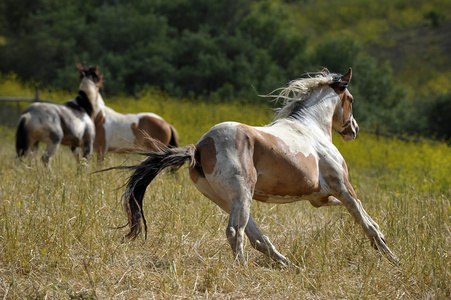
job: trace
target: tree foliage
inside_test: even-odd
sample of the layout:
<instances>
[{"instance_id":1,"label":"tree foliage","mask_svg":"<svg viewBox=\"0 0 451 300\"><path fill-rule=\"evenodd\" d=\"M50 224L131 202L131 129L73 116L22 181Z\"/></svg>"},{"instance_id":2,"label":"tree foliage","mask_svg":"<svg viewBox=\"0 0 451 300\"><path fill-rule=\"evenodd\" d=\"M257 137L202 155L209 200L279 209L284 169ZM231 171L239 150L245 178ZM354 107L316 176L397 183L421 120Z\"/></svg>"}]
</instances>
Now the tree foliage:
<instances>
[{"instance_id":1,"label":"tree foliage","mask_svg":"<svg viewBox=\"0 0 451 300\"><path fill-rule=\"evenodd\" d=\"M231 99L259 100L258 94L265 94L310 71L318 71L325 67L334 72L344 73L351 65L355 75L350 89L356 99L356 114L366 126L381 125L402 130L404 125L399 120L406 93L394 80L389 64L381 64L367 54L357 40L350 34L327 36L317 43L306 26L299 25L293 6L300 12L308 1L259 1L241 0L219 1L193 0L152 1L142 0L121 1L113 0L75 0L69 1L47 0L3 0L0 4L0 35L6 42L0 44L0 71L4 73L12 71L25 80L31 79L56 88L73 89L77 86L77 76L74 66L79 62L91 65L99 65L106 81L105 90L107 94L128 94L135 95L148 88L157 88L173 96L189 97L211 101L227 101Z\"/></svg>"},{"instance_id":2,"label":"tree foliage","mask_svg":"<svg viewBox=\"0 0 451 300\"><path fill-rule=\"evenodd\" d=\"M431 105L426 106L425 114L427 121L427 131L426 133L430 136L434 136L438 138L443 139L450 141L451 139L451 124L449 120L449 116L451 116L451 94L445 94L441 95L438 95L434 100Z\"/></svg>"}]
</instances>

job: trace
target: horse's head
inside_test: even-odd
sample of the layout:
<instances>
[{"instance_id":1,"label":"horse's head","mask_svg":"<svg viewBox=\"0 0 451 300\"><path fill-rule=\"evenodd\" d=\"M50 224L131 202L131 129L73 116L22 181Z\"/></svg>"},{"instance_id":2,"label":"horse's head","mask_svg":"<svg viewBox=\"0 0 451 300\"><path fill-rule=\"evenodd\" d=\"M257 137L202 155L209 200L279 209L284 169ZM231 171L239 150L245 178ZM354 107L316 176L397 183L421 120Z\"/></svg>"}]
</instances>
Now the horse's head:
<instances>
[{"instance_id":1,"label":"horse's head","mask_svg":"<svg viewBox=\"0 0 451 300\"><path fill-rule=\"evenodd\" d=\"M100 88L102 87L102 81L103 77L99 70L98 66L91 67L87 67L77 63L77 67L79 71L79 76L80 80L86 78L94 82L97 87Z\"/></svg>"},{"instance_id":2,"label":"horse's head","mask_svg":"<svg viewBox=\"0 0 451 300\"><path fill-rule=\"evenodd\" d=\"M93 109L93 119L102 111L105 106L104 102L99 91L102 86L103 82L102 81L103 77L99 70L98 66L91 67L87 67L77 63L78 72L79 70L80 85L79 89L87 95Z\"/></svg>"},{"instance_id":3,"label":"horse's head","mask_svg":"<svg viewBox=\"0 0 451 300\"><path fill-rule=\"evenodd\" d=\"M353 97L347 88L352 76L352 70L350 67L348 71L345 75L335 77L334 82L330 86L338 95L341 101L340 105L337 105L333 116L333 120L332 125L333 129L341 135L345 141L349 141L355 139L359 130L358 124L353 117L353 110L352 105L353 101Z\"/></svg>"}]
</instances>

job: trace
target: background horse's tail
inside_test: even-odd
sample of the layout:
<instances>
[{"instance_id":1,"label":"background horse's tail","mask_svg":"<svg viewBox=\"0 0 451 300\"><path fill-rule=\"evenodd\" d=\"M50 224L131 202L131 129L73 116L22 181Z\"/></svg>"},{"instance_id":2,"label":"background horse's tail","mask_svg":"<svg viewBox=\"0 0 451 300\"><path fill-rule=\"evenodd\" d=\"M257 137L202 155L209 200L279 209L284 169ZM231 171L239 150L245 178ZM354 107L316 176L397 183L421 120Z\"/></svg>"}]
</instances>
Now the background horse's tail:
<instances>
[{"instance_id":1,"label":"background horse's tail","mask_svg":"<svg viewBox=\"0 0 451 300\"><path fill-rule=\"evenodd\" d=\"M138 154L146 155L147 157L140 165L116 167L111 169L124 169L135 170L129 178L126 185L126 189L123 195L123 204L128 217L128 224L130 227L130 232L125 236L134 240L141 232L141 219L142 217L145 229L145 236L147 239L147 224L142 209L142 204L145 192L147 187L156 176L164 169L168 167L180 167L189 161L191 165L195 163L195 145L176 148L165 147L162 143L158 146L161 151L155 152L150 151Z\"/></svg>"},{"instance_id":2,"label":"background horse's tail","mask_svg":"<svg viewBox=\"0 0 451 300\"><path fill-rule=\"evenodd\" d=\"M169 144L170 147L179 147L178 137L178 133L173 125L170 125L171 129L171 138Z\"/></svg>"},{"instance_id":3,"label":"background horse's tail","mask_svg":"<svg viewBox=\"0 0 451 300\"><path fill-rule=\"evenodd\" d=\"M29 140L28 133L26 127L26 122L27 120L25 116L21 116L16 133L16 151L17 155L19 158L25 155L25 154L29 147Z\"/></svg>"}]
</instances>

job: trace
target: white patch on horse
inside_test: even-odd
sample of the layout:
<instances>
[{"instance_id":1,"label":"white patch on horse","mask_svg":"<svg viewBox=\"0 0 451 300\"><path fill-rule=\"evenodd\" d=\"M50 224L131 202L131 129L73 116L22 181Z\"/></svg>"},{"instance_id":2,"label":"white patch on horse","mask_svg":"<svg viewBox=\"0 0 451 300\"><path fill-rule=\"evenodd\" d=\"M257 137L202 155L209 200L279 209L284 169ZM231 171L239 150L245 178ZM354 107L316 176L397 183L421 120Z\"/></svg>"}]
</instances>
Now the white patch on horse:
<instances>
[{"instance_id":1,"label":"white patch on horse","mask_svg":"<svg viewBox=\"0 0 451 300\"><path fill-rule=\"evenodd\" d=\"M178 138L177 133L174 127L166 122L162 117L154 113L148 112L133 114L122 114L105 105L105 104L100 94L99 97L103 105L95 117L97 134L94 147L100 158L109 151L120 152L129 152L144 148L150 149L152 142L146 139L150 138L156 139L166 145L178 146Z\"/></svg>"}]
</instances>

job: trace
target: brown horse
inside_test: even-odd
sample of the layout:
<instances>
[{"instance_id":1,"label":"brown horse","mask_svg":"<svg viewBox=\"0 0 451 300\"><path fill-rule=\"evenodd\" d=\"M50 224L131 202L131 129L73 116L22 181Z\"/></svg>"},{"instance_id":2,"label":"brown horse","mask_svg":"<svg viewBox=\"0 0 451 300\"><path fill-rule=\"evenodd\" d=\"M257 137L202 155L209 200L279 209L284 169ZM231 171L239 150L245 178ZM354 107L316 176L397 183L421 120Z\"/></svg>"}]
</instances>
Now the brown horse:
<instances>
[{"instance_id":1,"label":"brown horse","mask_svg":"<svg viewBox=\"0 0 451 300\"><path fill-rule=\"evenodd\" d=\"M44 102L39 102L29 105L22 114L19 120L16 135L16 151L19 158L23 156L29 151L35 154L39 142L45 143L47 146L42 158L43 162L47 165L58 148L60 144L70 147L77 161L79 158L79 146L83 151L82 155L85 159L92 153L95 130L93 120L99 109L98 101L100 96L99 89L102 85L102 76L99 72L97 67L85 67L78 64L79 75L81 80L77 97L61 105L59 104Z\"/></svg>"},{"instance_id":2,"label":"brown horse","mask_svg":"<svg viewBox=\"0 0 451 300\"><path fill-rule=\"evenodd\" d=\"M347 141L355 139L358 132L358 126L353 117L352 108L353 98L347 88L353 72L349 69L348 73L344 75L323 72L315 76L294 81L286 88L282 89L278 97L284 100L284 105L272 123L263 127L253 127L248 125L232 122L221 123L210 129L195 145L177 148L161 147L161 151L141 153L147 157L140 165L117 168L135 170L128 181L123 197L125 209L128 216L130 231L127 236L134 239L141 231L141 218L148 233L142 207L145 190L152 180L165 168L173 166L181 166L188 161L191 180L199 191L214 202L230 215L226 231L226 235L235 256L240 261L243 257L243 243L244 233L248 236L253 247L284 265L289 264L289 260L277 251L275 247L261 231L250 212L252 199L268 203L287 203L304 200L310 201L314 207L337 205L343 205L360 226L375 248L379 249L391 262L397 263L396 257L388 247L378 225L365 211L348 179L348 170L344 159L332 142L332 128Z\"/></svg>"}]
</instances>

